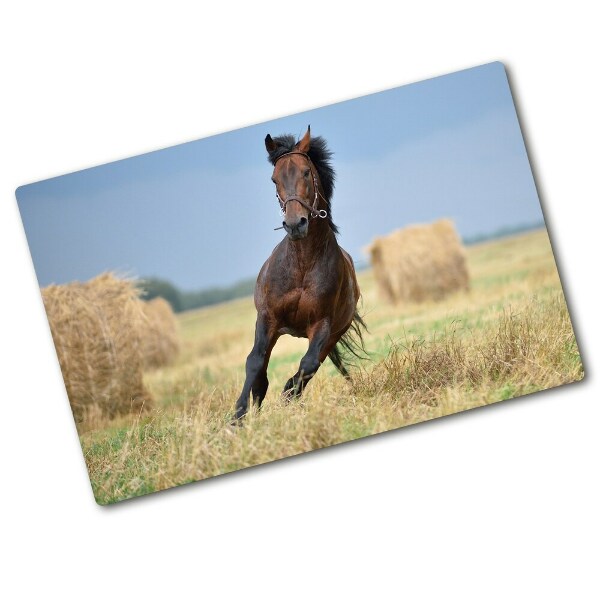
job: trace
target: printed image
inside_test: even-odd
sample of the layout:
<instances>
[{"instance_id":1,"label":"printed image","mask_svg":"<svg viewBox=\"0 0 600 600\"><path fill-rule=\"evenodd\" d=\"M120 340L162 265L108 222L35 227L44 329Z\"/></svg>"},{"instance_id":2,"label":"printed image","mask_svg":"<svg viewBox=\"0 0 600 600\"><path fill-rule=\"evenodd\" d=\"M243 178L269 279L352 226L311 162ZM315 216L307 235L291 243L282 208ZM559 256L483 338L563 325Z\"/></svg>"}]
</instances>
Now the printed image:
<instances>
[{"instance_id":1,"label":"printed image","mask_svg":"<svg viewBox=\"0 0 600 600\"><path fill-rule=\"evenodd\" d=\"M108 504L581 380L583 369L504 66L493 63L20 187L16 194L59 363L97 503Z\"/></svg>"}]
</instances>

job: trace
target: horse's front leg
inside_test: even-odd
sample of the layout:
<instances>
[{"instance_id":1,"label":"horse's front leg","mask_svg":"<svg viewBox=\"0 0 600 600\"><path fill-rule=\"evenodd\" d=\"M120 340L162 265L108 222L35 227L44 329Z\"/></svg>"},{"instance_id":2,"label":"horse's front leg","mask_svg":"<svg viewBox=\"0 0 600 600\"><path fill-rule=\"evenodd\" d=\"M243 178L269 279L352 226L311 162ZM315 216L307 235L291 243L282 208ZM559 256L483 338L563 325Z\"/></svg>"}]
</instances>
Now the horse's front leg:
<instances>
[{"instance_id":1,"label":"horse's front leg","mask_svg":"<svg viewBox=\"0 0 600 600\"><path fill-rule=\"evenodd\" d=\"M309 344L307 352L301 360L297 373L288 380L283 390L283 395L287 397L299 397L310 380L315 375L321 364L327 355L331 341L331 331L329 319L324 319L311 327L308 332Z\"/></svg>"},{"instance_id":2,"label":"horse's front leg","mask_svg":"<svg viewBox=\"0 0 600 600\"><path fill-rule=\"evenodd\" d=\"M236 404L235 420L241 419L247 413L250 392L252 392L254 402L260 407L268 389L267 368L271 352L278 337L277 331L270 325L265 315L259 314L257 318L254 345L246 361L246 376L244 386Z\"/></svg>"}]
</instances>

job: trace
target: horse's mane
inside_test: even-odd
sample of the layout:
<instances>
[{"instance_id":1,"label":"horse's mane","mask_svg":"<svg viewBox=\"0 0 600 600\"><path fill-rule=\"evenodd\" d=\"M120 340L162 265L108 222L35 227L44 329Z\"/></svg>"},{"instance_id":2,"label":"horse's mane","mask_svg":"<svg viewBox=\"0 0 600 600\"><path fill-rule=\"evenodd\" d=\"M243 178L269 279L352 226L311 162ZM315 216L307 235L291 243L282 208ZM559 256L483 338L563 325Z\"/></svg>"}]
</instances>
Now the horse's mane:
<instances>
[{"instance_id":1,"label":"horse's mane","mask_svg":"<svg viewBox=\"0 0 600 600\"><path fill-rule=\"evenodd\" d=\"M310 138L310 148L307 154L317 170L323 190L323 193L328 205L328 221L331 229L337 234L339 230L332 220L332 198L335 181L335 172L331 164L331 158L333 154L327 147L327 143L324 138L319 136ZM278 158L284 154L293 151L298 141L292 134L287 134L272 138L277 147L273 152L269 153L268 160L273 166Z\"/></svg>"}]
</instances>

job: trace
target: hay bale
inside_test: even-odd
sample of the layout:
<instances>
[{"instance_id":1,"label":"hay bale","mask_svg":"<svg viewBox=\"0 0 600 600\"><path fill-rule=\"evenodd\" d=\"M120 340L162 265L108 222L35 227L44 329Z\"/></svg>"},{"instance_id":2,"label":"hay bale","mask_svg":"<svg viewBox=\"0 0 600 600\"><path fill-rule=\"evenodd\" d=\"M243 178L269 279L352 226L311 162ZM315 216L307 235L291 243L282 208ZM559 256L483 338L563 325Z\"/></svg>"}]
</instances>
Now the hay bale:
<instances>
[{"instance_id":1,"label":"hay bale","mask_svg":"<svg viewBox=\"0 0 600 600\"><path fill-rule=\"evenodd\" d=\"M386 236L376 238L368 249L378 290L382 298L389 303L422 302L428 300L440 300L453 291L470 289L465 249L452 221L448 219L442 219L430 224L410 226L396 231Z\"/></svg>"},{"instance_id":2,"label":"hay bale","mask_svg":"<svg viewBox=\"0 0 600 600\"><path fill-rule=\"evenodd\" d=\"M119 414L138 412L151 406L152 398L143 385L142 376L142 355L139 332L145 319L137 288L130 282L106 273L85 283L76 282L64 285L53 285L42 289L42 295L73 414L79 424L89 415L103 415L111 418Z\"/></svg>"},{"instance_id":3,"label":"hay bale","mask_svg":"<svg viewBox=\"0 0 600 600\"><path fill-rule=\"evenodd\" d=\"M144 368L155 368L167 365L175 358L179 350L179 341L176 318L169 302L159 296L149 301L142 301L142 305L145 319L141 332L141 340Z\"/></svg>"}]
</instances>

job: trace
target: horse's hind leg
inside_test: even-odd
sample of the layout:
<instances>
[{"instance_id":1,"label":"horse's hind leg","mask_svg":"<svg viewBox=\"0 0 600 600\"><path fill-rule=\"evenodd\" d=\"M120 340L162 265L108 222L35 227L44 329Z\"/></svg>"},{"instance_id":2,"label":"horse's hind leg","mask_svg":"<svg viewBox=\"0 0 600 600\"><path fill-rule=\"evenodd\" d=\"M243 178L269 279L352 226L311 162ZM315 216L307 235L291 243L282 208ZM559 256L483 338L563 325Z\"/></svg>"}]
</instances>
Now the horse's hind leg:
<instances>
[{"instance_id":1,"label":"horse's hind leg","mask_svg":"<svg viewBox=\"0 0 600 600\"><path fill-rule=\"evenodd\" d=\"M331 345L329 320L324 320L314 325L308 333L309 339L309 349L300 362L299 369L294 376L289 379L286 383L283 390L283 396L288 398L299 397L310 380L316 373L322 362L326 357Z\"/></svg>"},{"instance_id":2,"label":"horse's hind leg","mask_svg":"<svg viewBox=\"0 0 600 600\"><path fill-rule=\"evenodd\" d=\"M344 365L341 353L338 347L334 346L332 350L328 354L330 359L338 371L345 379L350 380L350 375L346 368L346 366Z\"/></svg>"}]
</instances>

